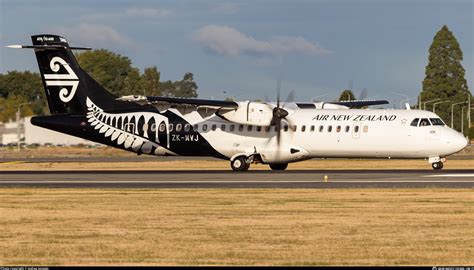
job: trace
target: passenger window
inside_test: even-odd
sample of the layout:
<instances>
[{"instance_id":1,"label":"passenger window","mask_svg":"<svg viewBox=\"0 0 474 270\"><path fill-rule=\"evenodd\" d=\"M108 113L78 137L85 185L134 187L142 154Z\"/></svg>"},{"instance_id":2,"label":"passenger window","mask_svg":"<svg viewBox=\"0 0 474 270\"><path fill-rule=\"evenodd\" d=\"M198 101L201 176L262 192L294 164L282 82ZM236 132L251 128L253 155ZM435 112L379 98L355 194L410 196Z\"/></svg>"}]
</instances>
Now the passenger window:
<instances>
[{"instance_id":1,"label":"passenger window","mask_svg":"<svg viewBox=\"0 0 474 270\"><path fill-rule=\"evenodd\" d=\"M174 125L173 124L169 124L169 131L172 132L174 128Z\"/></svg>"},{"instance_id":2,"label":"passenger window","mask_svg":"<svg viewBox=\"0 0 474 270\"><path fill-rule=\"evenodd\" d=\"M275 132L276 132L280 131L278 130L278 126L275 126L274 128ZM281 127L280 128L281 130Z\"/></svg>"},{"instance_id":3,"label":"passenger window","mask_svg":"<svg viewBox=\"0 0 474 270\"><path fill-rule=\"evenodd\" d=\"M257 132L261 132L261 126L257 126L256 128Z\"/></svg>"},{"instance_id":4,"label":"passenger window","mask_svg":"<svg viewBox=\"0 0 474 270\"><path fill-rule=\"evenodd\" d=\"M203 131L207 131L207 124L203 124L202 129Z\"/></svg>"},{"instance_id":5,"label":"passenger window","mask_svg":"<svg viewBox=\"0 0 474 270\"><path fill-rule=\"evenodd\" d=\"M337 126L336 128L336 132L340 132L341 130L341 126Z\"/></svg>"},{"instance_id":6,"label":"passenger window","mask_svg":"<svg viewBox=\"0 0 474 270\"><path fill-rule=\"evenodd\" d=\"M312 125L310 131L313 132L315 131L315 127L316 126Z\"/></svg>"},{"instance_id":7,"label":"passenger window","mask_svg":"<svg viewBox=\"0 0 474 270\"><path fill-rule=\"evenodd\" d=\"M284 125L284 128L283 128L286 133L288 130L288 125Z\"/></svg>"},{"instance_id":8,"label":"passenger window","mask_svg":"<svg viewBox=\"0 0 474 270\"><path fill-rule=\"evenodd\" d=\"M358 125L354 127L354 132L357 133L359 132L359 126Z\"/></svg>"},{"instance_id":9,"label":"passenger window","mask_svg":"<svg viewBox=\"0 0 474 270\"><path fill-rule=\"evenodd\" d=\"M270 126L266 126L265 128L265 132L270 132L271 128Z\"/></svg>"},{"instance_id":10,"label":"passenger window","mask_svg":"<svg viewBox=\"0 0 474 270\"><path fill-rule=\"evenodd\" d=\"M156 124L152 124L151 126L151 130L152 132L156 132Z\"/></svg>"},{"instance_id":11,"label":"passenger window","mask_svg":"<svg viewBox=\"0 0 474 270\"><path fill-rule=\"evenodd\" d=\"M295 124L292 128L292 129L295 133L297 131L297 127Z\"/></svg>"},{"instance_id":12,"label":"passenger window","mask_svg":"<svg viewBox=\"0 0 474 270\"><path fill-rule=\"evenodd\" d=\"M229 131L234 131L235 128L234 124L231 124L229 128Z\"/></svg>"},{"instance_id":13,"label":"passenger window","mask_svg":"<svg viewBox=\"0 0 474 270\"><path fill-rule=\"evenodd\" d=\"M247 131L250 132L252 131L253 127L252 125L248 125L247 127Z\"/></svg>"},{"instance_id":14,"label":"passenger window","mask_svg":"<svg viewBox=\"0 0 474 270\"><path fill-rule=\"evenodd\" d=\"M222 124L221 126L221 130L224 131L226 130L226 128L225 124Z\"/></svg>"},{"instance_id":15,"label":"passenger window","mask_svg":"<svg viewBox=\"0 0 474 270\"><path fill-rule=\"evenodd\" d=\"M366 124L363 128L363 132L366 133L368 132L368 127Z\"/></svg>"},{"instance_id":16,"label":"passenger window","mask_svg":"<svg viewBox=\"0 0 474 270\"><path fill-rule=\"evenodd\" d=\"M328 127L327 131L330 132L332 132L332 126L331 125L329 126Z\"/></svg>"},{"instance_id":17,"label":"passenger window","mask_svg":"<svg viewBox=\"0 0 474 270\"><path fill-rule=\"evenodd\" d=\"M420 121L419 127L420 126L429 126L431 125L428 119L424 118L423 117Z\"/></svg>"},{"instance_id":18,"label":"passenger window","mask_svg":"<svg viewBox=\"0 0 474 270\"><path fill-rule=\"evenodd\" d=\"M211 126L211 130L214 131L215 131L217 127L216 124L214 124Z\"/></svg>"},{"instance_id":19,"label":"passenger window","mask_svg":"<svg viewBox=\"0 0 474 270\"><path fill-rule=\"evenodd\" d=\"M164 132L166 128L166 125L163 123L162 122L159 126L159 130L160 132Z\"/></svg>"},{"instance_id":20,"label":"passenger window","mask_svg":"<svg viewBox=\"0 0 474 270\"><path fill-rule=\"evenodd\" d=\"M198 131L199 125L197 124L196 123L193 127L193 129L194 131Z\"/></svg>"},{"instance_id":21,"label":"passenger window","mask_svg":"<svg viewBox=\"0 0 474 270\"><path fill-rule=\"evenodd\" d=\"M410 126L415 126L415 128L418 124L419 118L415 118L411 123Z\"/></svg>"},{"instance_id":22,"label":"passenger window","mask_svg":"<svg viewBox=\"0 0 474 270\"><path fill-rule=\"evenodd\" d=\"M242 132L244 128L243 125L239 125L238 131L241 132Z\"/></svg>"},{"instance_id":23,"label":"passenger window","mask_svg":"<svg viewBox=\"0 0 474 270\"><path fill-rule=\"evenodd\" d=\"M181 125L180 123L176 125L176 131L179 132L182 130L182 123Z\"/></svg>"},{"instance_id":24,"label":"passenger window","mask_svg":"<svg viewBox=\"0 0 474 270\"><path fill-rule=\"evenodd\" d=\"M350 126L346 126L345 129L346 134L348 131L349 133L350 127Z\"/></svg>"},{"instance_id":25,"label":"passenger window","mask_svg":"<svg viewBox=\"0 0 474 270\"><path fill-rule=\"evenodd\" d=\"M301 131L304 132L305 132L306 128L306 127L304 124L301 128Z\"/></svg>"},{"instance_id":26,"label":"passenger window","mask_svg":"<svg viewBox=\"0 0 474 270\"><path fill-rule=\"evenodd\" d=\"M324 128L323 124L322 126L321 124L319 127L319 132L323 132Z\"/></svg>"},{"instance_id":27,"label":"passenger window","mask_svg":"<svg viewBox=\"0 0 474 270\"><path fill-rule=\"evenodd\" d=\"M185 124L184 129L185 132L189 132L190 128L191 128L190 124Z\"/></svg>"}]
</instances>

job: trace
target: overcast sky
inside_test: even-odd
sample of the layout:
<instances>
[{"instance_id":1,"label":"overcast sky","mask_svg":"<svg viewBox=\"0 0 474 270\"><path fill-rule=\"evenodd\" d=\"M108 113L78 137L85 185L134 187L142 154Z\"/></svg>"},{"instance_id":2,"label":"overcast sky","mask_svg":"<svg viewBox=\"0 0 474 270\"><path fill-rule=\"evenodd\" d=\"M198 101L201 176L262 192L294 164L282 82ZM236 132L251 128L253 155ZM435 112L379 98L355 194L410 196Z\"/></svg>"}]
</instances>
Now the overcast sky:
<instances>
[{"instance_id":1,"label":"overcast sky","mask_svg":"<svg viewBox=\"0 0 474 270\"><path fill-rule=\"evenodd\" d=\"M463 64L471 93L473 88L474 44L473 23L474 5L472 0L392 0L278 1L139 1L87 1L38 1L0 0L0 72L5 73L11 69L38 71L36 60L32 51L5 49L4 44L31 44L30 35L43 33L60 34L67 38L71 45L105 48L129 57L135 67L142 69L156 65L161 72L162 80L179 80L185 72L193 72L199 87L198 92L200 98L222 99L234 95L238 100L261 99L265 96L274 97L277 78L282 77L282 96L295 89L297 101L309 101L314 97L332 101L344 89L351 85L357 97L365 87L369 98L387 99L396 104L401 97L393 92L414 97L419 94L427 60L429 47L436 32L445 24L455 35L464 53Z\"/></svg>"}]
</instances>

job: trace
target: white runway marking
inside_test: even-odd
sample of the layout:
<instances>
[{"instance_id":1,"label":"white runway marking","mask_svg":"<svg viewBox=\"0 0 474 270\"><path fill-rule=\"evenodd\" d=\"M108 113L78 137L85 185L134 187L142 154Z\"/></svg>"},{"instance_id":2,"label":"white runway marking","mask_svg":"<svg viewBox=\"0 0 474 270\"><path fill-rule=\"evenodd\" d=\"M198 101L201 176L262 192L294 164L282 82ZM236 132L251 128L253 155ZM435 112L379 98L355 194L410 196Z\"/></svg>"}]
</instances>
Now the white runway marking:
<instances>
[{"instance_id":1,"label":"white runway marking","mask_svg":"<svg viewBox=\"0 0 474 270\"><path fill-rule=\"evenodd\" d=\"M474 179L474 174L445 174L441 175L426 175L423 177L473 177Z\"/></svg>"}]
</instances>

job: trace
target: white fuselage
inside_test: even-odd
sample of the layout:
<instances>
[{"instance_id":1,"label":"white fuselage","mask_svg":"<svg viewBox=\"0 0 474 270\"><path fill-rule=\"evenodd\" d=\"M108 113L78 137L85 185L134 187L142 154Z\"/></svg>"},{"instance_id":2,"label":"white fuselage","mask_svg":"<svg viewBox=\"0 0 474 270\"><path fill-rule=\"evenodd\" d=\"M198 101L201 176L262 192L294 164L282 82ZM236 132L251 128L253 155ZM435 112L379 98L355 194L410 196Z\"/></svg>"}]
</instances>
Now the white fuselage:
<instances>
[{"instance_id":1,"label":"white fuselage","mask_svg":"<svg viewBox=\"0 0 474 270\"><path fill-rule=\"evenodd\" d=\"M236 156L244 154L249 155L255 153L261 154L264 163L290 162L319 157L370 157L405 158L419 158L444 157L462 150L467 144L467 140L459 133L444 125L411 126L413 119L440 119L437 115L428 111L414 110L368 109L295 109L283 120L281 136L278 144L275 126L271 128L243 125L231 122L214 115L204 118L196 112L181 115L177 109L173 111L196 127L198 132L210 143L212 147L225 156L231 159Z\"/></svg>"}]
</instances>

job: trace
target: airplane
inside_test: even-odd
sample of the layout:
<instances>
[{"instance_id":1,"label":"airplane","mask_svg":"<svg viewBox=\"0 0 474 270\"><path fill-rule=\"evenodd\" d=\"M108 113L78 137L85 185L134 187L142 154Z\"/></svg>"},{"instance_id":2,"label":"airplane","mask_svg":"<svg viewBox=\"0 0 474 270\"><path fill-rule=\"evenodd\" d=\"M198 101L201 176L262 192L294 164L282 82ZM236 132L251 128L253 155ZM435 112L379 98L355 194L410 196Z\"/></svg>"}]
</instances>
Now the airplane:
<instances>
[{"instance_id":1,"label":"airplane","mask_svg":"<svg viewBox=\"0 0 474 270\"><path fill-rule=\"evenodd\" d=\"M146 96L136 95L117 97L108 92L79 66L71 50L91 50L85 47L70 47L66 39L57 35L43 34L31 36L33 45L11 45L6 47L33 49L36 55L51 115L32 117L31 124L135 153L162 156L209 156L229 161L233 171L247 171L252 163L268 164L272 170L285 170L289 163L316 158L414 158L427 159L435 170L442 169L447 156L457 153L468 145L467 139L460 133L450 128L434 113L422 110L403 109L351 109L355 107L386 104L386 100L364 100L333 102L280 102L279 90L277 96L277 102L231 101Z\"/></svg>"}]
</instances>

